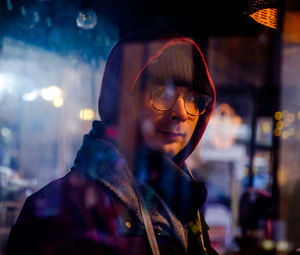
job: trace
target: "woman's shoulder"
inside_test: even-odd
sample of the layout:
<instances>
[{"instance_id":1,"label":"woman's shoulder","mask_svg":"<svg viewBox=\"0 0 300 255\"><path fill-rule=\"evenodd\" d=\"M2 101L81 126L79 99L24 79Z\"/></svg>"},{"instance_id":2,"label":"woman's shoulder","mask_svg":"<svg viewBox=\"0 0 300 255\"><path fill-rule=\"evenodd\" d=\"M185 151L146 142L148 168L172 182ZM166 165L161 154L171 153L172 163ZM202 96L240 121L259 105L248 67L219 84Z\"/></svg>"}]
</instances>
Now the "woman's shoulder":
<instances>
[{"instance_id":1,"label":"woman's shoulder","mask_svg":"<svg viewBox=\"0 0 300 255\"><path fill-rule=\"evenodd\" d=\"M71 171L61 178L52 181L37 191L27 198L20 214L20 219L27 215L31 218L48 218L54 216L59 216L71 212L76 208L79 210L84 211L94 206L102 205L104 210L105 205L111 204L113 199L111 194L106 190L104 186L91 179L83 173L72 169Z\"/></svg>"}]
</instances>

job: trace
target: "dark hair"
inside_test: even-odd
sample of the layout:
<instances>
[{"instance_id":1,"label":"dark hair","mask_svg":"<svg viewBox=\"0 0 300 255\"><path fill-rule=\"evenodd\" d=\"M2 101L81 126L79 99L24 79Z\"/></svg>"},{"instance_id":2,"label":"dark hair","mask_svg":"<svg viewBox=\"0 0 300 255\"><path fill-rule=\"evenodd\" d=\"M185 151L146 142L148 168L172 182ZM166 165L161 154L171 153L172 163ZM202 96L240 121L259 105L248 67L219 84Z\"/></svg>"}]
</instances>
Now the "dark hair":
<instances>
[{"instance_id":1,"label":"dark hair","mask_svg":"<svg viewBox=\"0 0 300 255\"><path fill-rule=\"evenodd\" d=\"M170 83L175 86L181 86L188 87L198 92L212 96L211 86L208 80L205 67L201 56L197 49L191 44L184 43L186 44L173 45L165 49L160 56L152 61L143 71L139 77L136 86L136 88L143 90L150 84L164 85Z\"/></svg>"}]
</instances>

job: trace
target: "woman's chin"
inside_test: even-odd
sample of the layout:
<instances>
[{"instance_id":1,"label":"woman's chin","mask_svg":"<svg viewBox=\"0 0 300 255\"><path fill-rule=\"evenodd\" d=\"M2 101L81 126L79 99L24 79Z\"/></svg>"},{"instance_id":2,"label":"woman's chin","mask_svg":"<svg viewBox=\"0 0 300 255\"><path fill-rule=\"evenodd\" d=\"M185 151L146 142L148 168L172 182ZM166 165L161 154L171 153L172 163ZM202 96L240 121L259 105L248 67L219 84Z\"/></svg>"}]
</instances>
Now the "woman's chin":
<instances>
[{"instance_id":1,"label":"woman's chin","mask_svg":"<svg viewBox=\"0 0 300 255\"><path fill-rule=\"evenodd\" d=\"M160 150L166 155L166 156L171 158L175 156L179 151L177 147L177 146L170 144L166 145L163 145Z\"/></svg>"}]
</instances>

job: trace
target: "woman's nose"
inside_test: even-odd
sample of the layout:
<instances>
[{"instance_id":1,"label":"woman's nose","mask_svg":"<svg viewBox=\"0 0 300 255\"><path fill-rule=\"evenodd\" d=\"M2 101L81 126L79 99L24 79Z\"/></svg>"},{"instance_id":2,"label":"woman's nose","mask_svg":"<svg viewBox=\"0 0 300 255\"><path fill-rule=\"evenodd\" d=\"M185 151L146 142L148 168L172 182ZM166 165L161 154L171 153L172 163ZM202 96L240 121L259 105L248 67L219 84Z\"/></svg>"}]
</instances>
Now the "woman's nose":
<instances>
[{"instance_id":1,"label":"woman's nose","mask_svg":"<svg viewBox=\"0 0 300 255\"><path fill-rule=\"evenodd\" d=\"M183 97L181 97L181 96L177 98L174 104L171 109L172 117L172 119L179 119L180 121L184 121L188 118L188 114L185 108L185 105Z\"/></svg>"}]
</instances>

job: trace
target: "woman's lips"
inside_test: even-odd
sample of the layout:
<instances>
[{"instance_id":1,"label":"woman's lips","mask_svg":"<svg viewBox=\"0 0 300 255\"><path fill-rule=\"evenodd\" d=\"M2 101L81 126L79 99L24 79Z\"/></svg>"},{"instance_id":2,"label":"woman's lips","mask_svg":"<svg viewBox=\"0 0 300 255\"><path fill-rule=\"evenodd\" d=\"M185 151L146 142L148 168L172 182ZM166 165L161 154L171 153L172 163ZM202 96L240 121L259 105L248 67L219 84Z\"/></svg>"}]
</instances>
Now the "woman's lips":
<instances>
[{"instance_id":1,"label":"woman's lips","mask_svg":"<svg viewBox=\"0 0 300 255\"><path fill-rule=\"evenodd\" d=\"M179 139L183 137L184 135L183 133L179 133L175 132L167 131L158 130L159 133L161 134L169 140L174 141Z\"/></svg>"}]
</instances>

